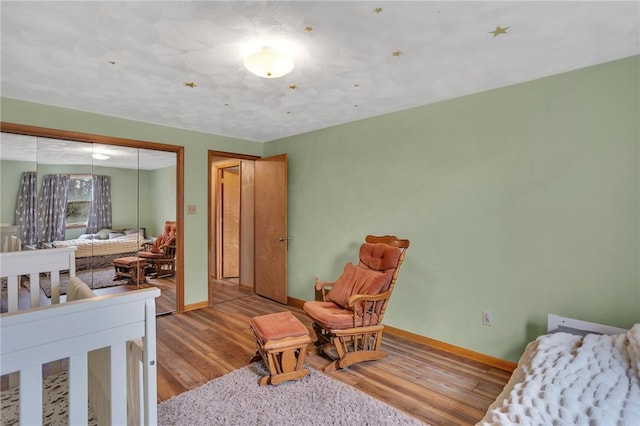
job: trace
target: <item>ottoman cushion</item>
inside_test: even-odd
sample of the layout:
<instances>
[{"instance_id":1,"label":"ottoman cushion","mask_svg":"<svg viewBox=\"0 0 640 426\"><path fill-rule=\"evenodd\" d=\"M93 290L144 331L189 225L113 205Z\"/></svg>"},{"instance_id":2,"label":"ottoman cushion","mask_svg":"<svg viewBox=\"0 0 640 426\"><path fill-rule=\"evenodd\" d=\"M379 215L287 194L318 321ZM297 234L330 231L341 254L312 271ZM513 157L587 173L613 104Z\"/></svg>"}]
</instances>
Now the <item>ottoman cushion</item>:
<instances>
[{"instance_id":1,"label":"ottoman cushion","mask_svg":"<svg viewBox=\"0 0 640 426\"><path fill-rule=\"evenodd\" d=\"M279 340L288 337L297 337L304 336L309 334L308 330L290 311L258 316L251 319L250 325L263 342L268 342L274 340Z\"/></svg>"}]
</instances>

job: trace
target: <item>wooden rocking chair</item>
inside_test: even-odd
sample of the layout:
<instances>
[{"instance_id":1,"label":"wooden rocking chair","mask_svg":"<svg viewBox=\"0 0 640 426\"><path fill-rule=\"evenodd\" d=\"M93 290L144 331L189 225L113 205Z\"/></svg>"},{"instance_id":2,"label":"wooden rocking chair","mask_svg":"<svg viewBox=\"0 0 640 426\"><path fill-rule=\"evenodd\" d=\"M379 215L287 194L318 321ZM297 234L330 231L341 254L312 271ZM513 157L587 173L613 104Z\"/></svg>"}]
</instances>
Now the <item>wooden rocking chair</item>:
<instances>
[{"instance_id":1,"label":"wooden rocking chair","mask_svg":"<svg viewBox=\"0 0 640 426\"><path fill-rule=\"evenodd\" d=\"M375 236L369 235L360 248L358 265L348 263L339 279L334 282L316 282L315 289L322 292L323 301L309 301L304 303L303 310L314 320L313 327L318 339L316 343L321 351L334 360L323 368L325 372L346 367L361 362L384 358L388 354L381 349L383 327L382 320L396 281L399 270L410 241L392 236Z\"/></svg>"},{"instance_id":2,"label":"wooden rocking chair","mask_svg":"<svg viewBox=\"0 0 640 426\"><path fill-rule=\"evenodd\" d=\"M149 272L157 277L167 277L175 274L176 252L176 221L166 221L163 233L158 236L153 242L145 242L141 244L145 251L138 252L137 256L146 260L150 271Z\"/></svg>"}]
</instances>

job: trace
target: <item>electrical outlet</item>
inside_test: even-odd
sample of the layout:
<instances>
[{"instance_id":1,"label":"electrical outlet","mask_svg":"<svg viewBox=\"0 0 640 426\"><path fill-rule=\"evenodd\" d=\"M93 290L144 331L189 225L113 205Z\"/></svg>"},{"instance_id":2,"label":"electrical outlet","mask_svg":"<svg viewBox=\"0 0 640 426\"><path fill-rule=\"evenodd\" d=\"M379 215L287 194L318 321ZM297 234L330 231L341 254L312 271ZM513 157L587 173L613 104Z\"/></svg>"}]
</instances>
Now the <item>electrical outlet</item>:
<instances>
[{"instance_id":1,"label":"electrical outlet","mask_svg":"<svg viewBox=\"0 0 640 426\"><path fill-rule=\"evenodd\" d=\"M488 311L483 311L482 314L482 324L486 326L493 326L494 324L494 318L492 312Z\"/></svg>"},{"instance_id":2,"label":"electrical outlet","mask_svg":"<svg viewBox=\"0 0 640 426\"><path fill-rule=\"evenodd\" d=\"M188 205L187 208L187 214L195 214L196 212L196 205Z\"/></svg>"}]
</instances>

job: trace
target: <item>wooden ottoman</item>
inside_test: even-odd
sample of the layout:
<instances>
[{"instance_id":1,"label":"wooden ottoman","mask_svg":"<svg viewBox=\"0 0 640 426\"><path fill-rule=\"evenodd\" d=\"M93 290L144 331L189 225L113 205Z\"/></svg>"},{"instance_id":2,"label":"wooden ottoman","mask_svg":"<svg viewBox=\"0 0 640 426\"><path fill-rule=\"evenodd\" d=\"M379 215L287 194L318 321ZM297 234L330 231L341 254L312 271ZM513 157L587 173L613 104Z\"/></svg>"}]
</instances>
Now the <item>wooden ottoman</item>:
<instances>
[{"instance_id":1,"label":"wooden ottoman","mask_svg":"<svg viewBox=\"0 0 640 426\"><path fill-rule=\"evenodd\" d=\"M121 257L113 260L113 263L115 271L115 279L125 278L129 278L129 283L138 284L146 283L144 272L146 267L146 260L138 257Z\"/></svg>"},{"instance_id":2,"label":"wooden ottoman","mask_svg":"<svg viewBox=\"0 0 640 426\"><path fill-rule=\"evenodd\" d=\"M303 368L307 345L312 342L307 329L290 311L253 317L250 322L250 327L256 341L257 350L255 355L250 362L262 359L268 368L271 375L259 378L258 385L277 384L291 380L297 380L309 374L309 369Z\"/></svg>"}]
</instances>

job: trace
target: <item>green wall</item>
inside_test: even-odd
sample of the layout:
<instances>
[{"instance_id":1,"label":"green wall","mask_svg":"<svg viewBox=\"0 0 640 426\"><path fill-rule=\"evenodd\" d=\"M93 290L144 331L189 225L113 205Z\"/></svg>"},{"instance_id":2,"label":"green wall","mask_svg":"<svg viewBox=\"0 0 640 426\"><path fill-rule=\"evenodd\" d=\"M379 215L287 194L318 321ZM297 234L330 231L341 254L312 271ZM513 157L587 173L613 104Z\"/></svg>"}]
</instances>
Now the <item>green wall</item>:
<instances>
[{"instance_id":1,"label":"green wall","mask_svg":"<svg viewBox=\"0 0 640 426\"><path fill-rule=\"evenodd\" d=\"M184 269L185 305L207 301L208 266L207 259L207 189L208 150L214 150L262 156L263 144L244 140L112 117L7 98L1 98L1 119L6 122L79 132L184 146L184 206L192 204L197 206L197 214L184 214Z\"/></svg>"},{"instance_id":2,"label":"green wall","mask_svg":"<svg viewBox=\"0 0 640 426\"><path fill-rule=\"evenodd\" d=\"M37 166L35 162L16 161L0 161L0 223L4 224L15 225L15 211L18 191L20 186L22 171L36 171Z\"/></svg>"},{"instance_id":3,"label":"green wall","mask_svg":"<svg viewBox=\"0 0 640 426\"><path fill-rule=\"evenodd\" d=\"M624 327L640 322L639 151L639 56L581 70L274 141L265 145L265 155L289 153L289 294L298 299L312 299L314 274L325 280L338 277L346 261L357 261L357 247L367 234L394 234L412 241L384 322L392 326L504 359L516 361L526 343L545 330L548 312ZM481 325L481 311L493 311L496 325L490 327Z\"/></svg>"},{"instance_id":4,"label":"green wall","mask_svg":"<svg viewBox=\"0 0 640 426\"><path fill-rule=\"evenodd\" d=\"M175 205L176 195L176 167L167 167L161 169L155 170L151 173L152 181L151 189L153 196L145 210L150 214L150 223L154 226L147 231L149 236L156 236L163 232L165 220L176 220L175 213L176 209Z\"/></svg>"},{"instance_id":5,"label":"green wall","mask_svg":"<svg viewBox=\"0 0 640 426\"><path fill-rule=\"evenodd\" d=\"M199 213L185 216L185 302L190 305L207 299L207 240L207 151L211 149L255 155L289 153L289 296L311 300L314 274L324 279L337 278L346 261L355 261L357 249L366 234L395 234L412 240L385 322L389 325L476 351L515 361L528 341L544 330L548 312L625 327L640 320L640 206L639 93L640 57L634 57L594 67L262 144L2 98L2 121L186 146L184 205L197 204ZM481 326L481 310L494 312L495 326Z\"/></svg>"}]
</instances>

